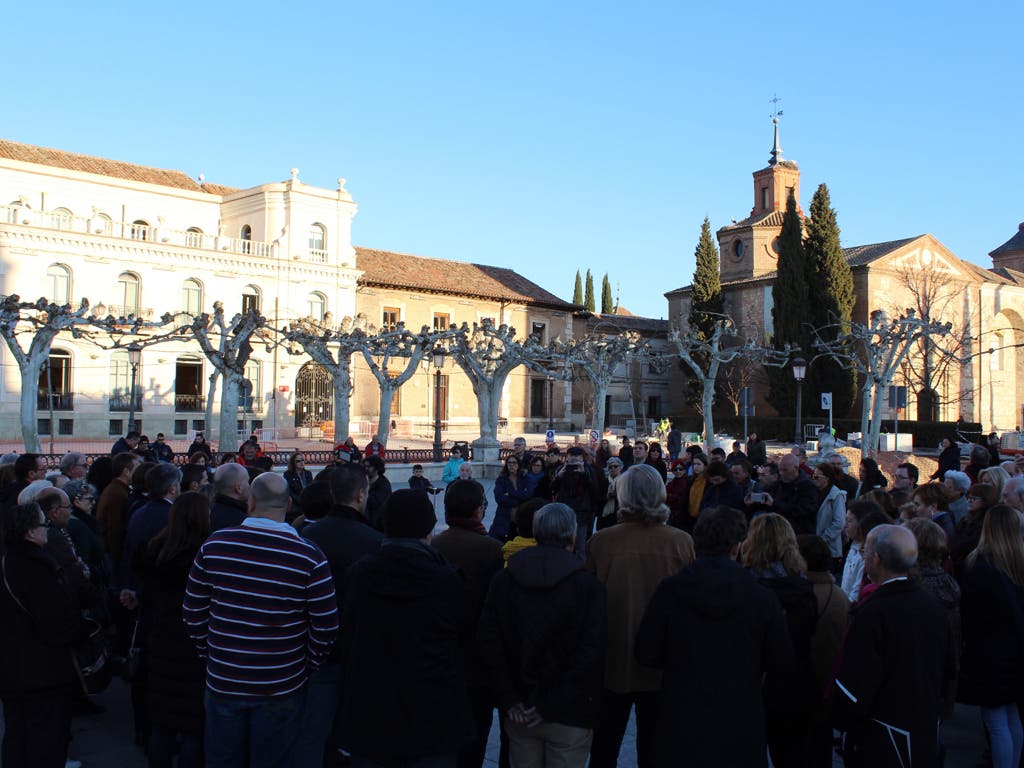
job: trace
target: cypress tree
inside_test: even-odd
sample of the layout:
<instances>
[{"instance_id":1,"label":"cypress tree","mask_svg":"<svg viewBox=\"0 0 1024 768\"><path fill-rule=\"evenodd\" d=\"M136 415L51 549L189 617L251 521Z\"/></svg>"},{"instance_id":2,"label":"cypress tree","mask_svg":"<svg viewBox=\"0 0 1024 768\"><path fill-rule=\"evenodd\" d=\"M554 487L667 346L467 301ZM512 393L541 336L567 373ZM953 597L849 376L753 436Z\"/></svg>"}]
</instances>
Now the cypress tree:
<instances>
[{"instance_id":1,"label":"cypress tree","mask_svg":"<svg viewBox=\"0 0 1024 768\"><path fill-rule=\"evenodd\" d=\"M607 273L605 273L603 278L602 285L601 314L614 314L614 303L609 278Z\"/></svg>"},{"instance_id":2,"label":"cypress tree","mask_svg":"<svg viewBox=\"0 0 1024 768\"><path fill-rule=\"evenodd\" d=\"M594 312L596 307L595 300L593 279L589 268L586 273L585 286L584 307L589 311Z\"/></svg>"},{"instance_id":3,"label":"cypress tree","mask_svg":"<svg viewBox=\"0 0 1024 768\"><path fill-rule=\"evenodd\" d=\"M807 221L805 245L809 285L813 287L815 300L808 306L813 326L820 329L838 324L827 331L830 340L849 328L855 301L854 284L851 269L843 255L839 240L840 232L835 211L831 206L829 191L825 184L821 184L813 196ZM811 372L811 389L815 396L811 404L812 412L817 410L821 392L831 392L833 396L833 411L838 418L849 415L857 396L856 372L845 370L833 360L816 361Z\"/></svg>"},{"instance_id":4,"label":"cypress tree","mask_svg":"<svg viewBox=\"0 0 1024 768\"><path fill-rule=\"evenodd\" d=\"M691 304L688 319L688 326L697 338L702 340L710 337L715 322L723 312L724 302L721 289L719 252L712 236L709 218L705 216L695 254L695 269L691 289ZM684 365L682 368L686 382L685 396L688 404L697 405L702 402L702 386L689 367ZM702 365L708 361L700 361Z\"/></svg>"},{"instance_id":5,"label":"cypress tree","mask_svg":"<svg viewBox=\"0 0 1024 768\"><path fill-rule=\"evenodd\" d=\"M778 243L778 271L772 290L773 347L781 350L787 343L799 350L805 360L809 359L811 334L809 328L805 326L809 304L808 267L802 235L801 222L795 198L792 194L788 198ZM795 406L795 383L789 365L783 368L767 368L770 385L769 401L781 415L793 414ZM804 398L805 407L810 398Z\"/></svg>"},{"instance_id":6,"label":"cypress tree","mask_svg":"<svg viewBox=\"0 0 1024 768\"><path fill-rule=\"evenodd\" d=\"M583 305L583 292L581 276L579 270L576 271L572 303L578 305Z\"/></svg>"}]
</instances>

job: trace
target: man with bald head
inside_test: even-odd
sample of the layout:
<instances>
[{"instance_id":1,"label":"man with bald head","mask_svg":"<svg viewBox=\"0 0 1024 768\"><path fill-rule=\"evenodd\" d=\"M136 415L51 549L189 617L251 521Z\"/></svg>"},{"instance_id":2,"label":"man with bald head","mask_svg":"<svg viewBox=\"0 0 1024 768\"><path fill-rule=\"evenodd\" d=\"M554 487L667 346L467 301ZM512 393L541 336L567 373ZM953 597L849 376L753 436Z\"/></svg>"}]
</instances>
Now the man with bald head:
<instances>
[{"instance_id":1,"label":"man with bald head","mask_svg":"<svg viewBox=\"0 0 1024 768\"><path fill-rule=\"evenodd\" d=\"M778 513L788 520L797 535L815 533L819 503L817 490L806 474L800 470L800 457L792 454L785 454L778 463L779 480L768 495L765 503L767 511Z\"/></svg>"},{"instance_id":2,"label":"man with bald head","mask_svg":"<svg viewBox=\"0 0 1024 768\"><path fill-rule=\"evenodd\" d=\"M247 514L250 491L250 476L245 467L236 463L225 463L215 470L213 482L214 499L211 508L211 530L216 531L225 528L240 525Z\"/></svg>"},{"instance_id":3,"label":"man with bald head","mask_svg":"<svg viewBox=\"0 0 1024 768\"><path fill-rule=\"evenodd\" d=\"M908 576L917 559L917 540L907 528L883 524L871 530L862 551L867 575L878 588L858 608L846 639L841 664L831 699L835 726L844 732L844 763L849 767L902 765L927 768L940 765L937 737L943 694L954 672L955 649L942 606Z\"/></svg>"},{"instance_id":4,"label":"man with bald head","mask_svg":"<svg viewBox=\"0 0 1024 768\"><path fill-rule=\"evenodd\" d=\"M182 609L186 628L207 668L205 747L207 766L245 766L249 755L262 766L289 765L300 731L306 682L328 656L339 629L335 593L330 567L323 553L284 521L291 503L287 482L277 473L265 473L254 479L248 501L248 515L239 525L215 531L200 548L191 569Z\"/></svg>"},{"instance_id":5,"label":"man with bald head","mask_svg":"<svg viewBox=\"0 0 1024 768\"><path fill-rule=\"evenodd\" d=\"M1001 498L1001 503L1009 506L1024 514L1024 476L1016 476L1009 479L1004 485Z\"/></svg>"}]
</instances>

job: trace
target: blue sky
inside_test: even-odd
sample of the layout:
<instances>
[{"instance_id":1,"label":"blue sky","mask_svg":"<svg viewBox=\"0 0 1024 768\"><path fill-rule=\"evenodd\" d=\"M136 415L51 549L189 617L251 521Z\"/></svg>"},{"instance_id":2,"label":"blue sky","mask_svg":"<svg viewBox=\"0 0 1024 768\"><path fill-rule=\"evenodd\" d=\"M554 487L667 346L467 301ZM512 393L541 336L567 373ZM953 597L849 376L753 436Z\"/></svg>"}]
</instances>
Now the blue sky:
<instances>
[{"instance_id":1,"label":"blue sky","mask_svg":"<svg viewBox=\"0 0 1024 768\"><path fill-rule=\"evenodd\" d=\"M4 138L189 172L221 184L244 187L287 178L292 166L307 183L332 188L342 175L360 207L353 229L354 244L514 268L559 296L570 298L575 270L593 270L597 292L605 272L631 312L664 318L664 291L690 283L700 223L706 214L715 229L750 213L752 173L769 160L773 94L782 98L782 147L801 167L804 208L819 182L828 184L847 246L931 233L961 258L990 267L988 252L1009 238L1024 219L1020 31L1024 23L1024 3L792 3L575 2L294 2L271 6L231 2L67 4L58 0L44 7L19 2L4 11L6 72L0 133Z\"/></svg>"}]
</instances>

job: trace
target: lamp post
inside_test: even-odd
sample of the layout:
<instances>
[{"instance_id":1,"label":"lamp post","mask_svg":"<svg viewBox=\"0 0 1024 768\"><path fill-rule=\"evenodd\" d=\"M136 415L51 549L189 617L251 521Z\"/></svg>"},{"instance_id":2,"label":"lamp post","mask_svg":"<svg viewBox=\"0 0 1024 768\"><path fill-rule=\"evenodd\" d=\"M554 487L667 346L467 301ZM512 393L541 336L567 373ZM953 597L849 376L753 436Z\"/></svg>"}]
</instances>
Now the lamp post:
<instances>
[{"instance_id":1,"label":"lamp post","mask_svg":"<svg viewBox=\"0 0 1024 768\"><path fill-rule=\"evenodd\" d=\"M553 395L554 377L550 376L547 377L548 381L548 414L549 418L548 423L548 430L554 430L553 401Z\"/></svg>"},{"instance_id":2,"label":"lamp post","mask_svg":"<svg viewBox=\"0 0 1024 768\"><path fill-rule=\"evenodd\" d=\"M796 408L796 417L795 440L797 445L802 445L802 383L806 374L806 362L803 358L798 356L792 360L792 372L797 385Z\"/></svg>"},{"instance_id":3,"label":"lamp post","mask_svg":"<svg viewBox=\"0 0 1024 768\"><path fill-rule=\"evenodd\" d=\"M129 399L129 405L128 432L135 430L135 395L137 383L137 373L138 367L141 361L142 351L140 346L136 343L132 343L128 348L128 358L130 366L131 380Z\"/></svg>"},{"instance_id":4,"label":"lamp post","mask_svg":"<svg viewBox=\"0 0 1024 768\"><path fill-rule=\"evenodd\" d=\"M442 461L443 446L441 432L442 427L441 418L441 384L442 370L445 363L446 353L444 349L435 348L433 352L433 363L435 370L434 395L434 424L433 459L435 463Z\"/></svg>"}]
</instances>

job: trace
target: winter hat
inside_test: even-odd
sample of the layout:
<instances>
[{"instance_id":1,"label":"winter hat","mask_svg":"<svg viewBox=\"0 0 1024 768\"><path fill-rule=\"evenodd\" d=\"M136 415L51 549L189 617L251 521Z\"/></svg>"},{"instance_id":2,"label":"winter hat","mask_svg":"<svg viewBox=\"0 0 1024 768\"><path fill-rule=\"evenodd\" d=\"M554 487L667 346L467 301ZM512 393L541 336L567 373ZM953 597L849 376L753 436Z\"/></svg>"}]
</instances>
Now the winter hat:
<instances>
[{"instance_id":1,"label":"winter hat","mask_svg":"<svg viewBox=\"0 0 1024 768\"><path fill-rule=\"evenodd\" d=\"M431 534L437 521L433 506L426 493L420 490L400 489L391 494L386 504L384 512L384 525L386 536L393 538L403 538L422 539Z\"/></svg>"}]
</instances>

